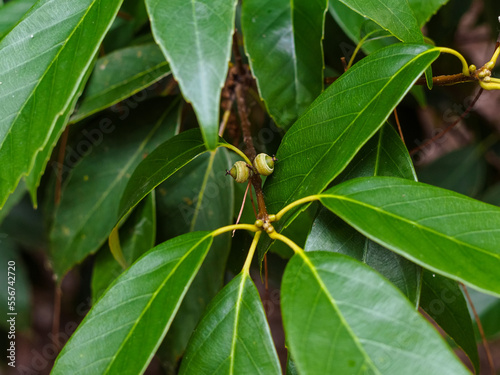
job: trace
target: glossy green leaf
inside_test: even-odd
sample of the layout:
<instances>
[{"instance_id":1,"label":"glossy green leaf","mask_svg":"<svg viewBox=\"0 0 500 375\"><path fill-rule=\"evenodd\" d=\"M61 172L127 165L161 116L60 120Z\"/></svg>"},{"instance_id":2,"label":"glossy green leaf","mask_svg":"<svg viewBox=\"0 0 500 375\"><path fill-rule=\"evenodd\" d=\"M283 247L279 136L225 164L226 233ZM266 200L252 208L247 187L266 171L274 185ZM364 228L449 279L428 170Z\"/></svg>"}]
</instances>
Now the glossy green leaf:
<instances>
[{"instance_id":1,"label":"glossy green leaf","mask_svg":"<svg viewBox=\"0 0 500 375\"><path fill-rule=\"evenodd\" d=\"M146 0L147 9L150 16L153 35L169 62L174 75L186 100L192 103L200 125L207 148L213 150L217 145L218 138L220 95L226 78L231 51L231 44L234 27L236 0L201 0L197 1L173 0L169 1L153 0Z\"/></svg>"},{"instance_id":2,"label":"glossy green leaf","mask_svg":"<svg viewBox=\"0 0 500 375\"><path fill-rule=\"evenodd\" d=\"M85 91L85 96L76 113L71 117L71 122L74 123L137 93L170 73L170 69L160 49L153 43L120 49L98 59L92 76Z\"/></svg>"},{"instance_id":3,"label":"glossy green leaf","mask_svg":"<svg viewBox=\"0 0 500 375\"><path fill-rule=\"evenodd\" d=\"M38 1L10 33L0 41L0 162L3 166L0 170L0 207L4 204L7 197L16 187L21 177L31 172L37 153L46 145L52 133L61 131L55 126L65 126L57 120L69 107L96 53L103 38L118 10L122 0L114 0L104 3L94 0L74 0L69 8L63 0Z\"/></svg>"},{"instance_id":4,"label":"glossy green leaf","mask_svg":"<svg viewBox=\"0 0 500 375\"><path fill-rule=\"evenodd\" d=\"M83 374L142 374L151 360L168 329L187 290L209 249L212 242L212 237L209 232L193 232L162 243L149 251L137 261L114 282L90 311L58 356L51 374L67 374L77 372Z\"/></svg>"},{"instance_id":5,"label":"glossy green leaf","mask_svg":"<svg viewBox=\"0 0 500 375\"><path fill-rule=\"evenodd\" d=\"M372 20L402 41L410 43L423 43L423 36L419 26L411 8L407 1L393 0L339 0L347 6L361 15Z\"/></svg>"},{"instance_id":6,"label":"glossy green leaf","mask_svg":"<svg viewBox=\"0 0 500 375\"><path fill-rule=\"evenodd\" d=\"M235 277L217 296L210 304L205 313L190 341L180 369L180 374L267 374L281 374L279 362L265 314L258 292L248 273L244 272Z\"/></svg>"},{"instance_id":7,"label":"glossy green leaf","mask_svg":"<svg viewBox=\"0 0 500 375\"><path fill-rule=\"evenodd\" d=\"M469 374L467 370L437 332L414 308L396 288L372 269L344 255L328 252L311 252L294 256L287 265L282 281L281 304L287 343L298 372L302 374L429 374Z\"/></svg>"},{"instance_id":8,"label":"glossy green leaf","mask_svg":"<svg viewBox=\"0 0 500 375\"><path fill-rule=\"evenodd\" d=\"M329 209L369 238L430 270L494 295L500 296L500 280L497 275L500 264L500 208L486 204L447 190L407 180L387 177L371 177L351 180L328 190L322 194L321 202Z\"/></svg>"},{"instance_id":9,"label":"glossy green leaf","mask_svg":"<svg viewBox=\"0 0 500 375\"><path fill-rule=\"evenodd\" d=\"M151 191L158 185L198 156L207 150L206 149L201 133L198 129L192 129L175 136L162 144L158 147L140 163L134 171L126 187L121 199L119 213L119 219L126 214Z\"/></svg>"},{"instance_id":10,"label":"glossy green leaf","mask_svg":"<svg viewBox=\"0 0 500 375\"><path fill-rule=\"evenodd\" d=\"M127 265L131 264L147 251L154 247L156 234L156 203L154 191L140 203L120 229L120 237L121 247L124 259ZM92 300L96 302L103 293L112 282L116 278L123 272L123 268L114 258L107 243L97 255L94 261L92 276Z\"/></svg>"},{"instance_id":11,"label":"glossy green leaf","mask_svg":"<svg viewBox=\"0 0 500 375\"><path fill-rule=\"evenodd\" d=\"M428 271L424 271L422 291L420 305L424 310L455 342L459 346L463 349L473 364L477 374L479 374L479 357L472 322L465 298L457 283L447 278Z\"/></svg>"},{"instance_id":12,"label":"glossy green leaf","mask_svg":"<svg viewBox=\"0 0 500 375\"><path fill-rule=\"evenodd\" d=\"M391 281L417 306L420 294L421 282L421 275L420 268L413 263L363 236L327 209L322 207L315 221L306 243L305 250L324 250L342 253L350 256L369 265ZM389 176L400 177L415 180L415 174L411 159L405 146L398 134L390 125L386 124L360 151L346 169L335 181L337 183L357 177L372 176Z\"/></svg>"},{"instance_id":13,"label":"glossy green leaf","mask_svg":"<svg viewBox=\"0 0 500 375\"><path fill-rule=\"evenodd\" d=\"M30 174L25 178L26 184L32 200L34 207L38 208L37 194L37 190L40 184L41 180L51 156L54 148L57 144L58 140L65 129L70 117L76 106L77 102L83 91L92 70L90 67L86 73L77 91L66 110L57 118L55 128L56 130L52 132L43 149L38 152L35 158L34 165ZM55 161L52 165L53 167L57 165Z\"/></svg>"},{"instance_id":14,"label":"glossy green leaf","mask_svg":"<svg viewBox=\"0 0 500 375\"><path fill-rule=\"evenodd\" d=\"M0 210L0 224L1 224L3 220L7 217L10 212L19 202L23 197L26 192L26 188L25 184L21 182L16 189L9 197L4 205Z\"/></svg>"},{"instance_id":15,"label":"glossy green leaf","mask_svg":"<svg viewBox=\"0 0 500 375\"><path fill-rule=\"evenodd\" d=\"M0 11L0 39L8 33L23 16L37 0L10 0L7 4L3 5ZM2 4L0 1L0 7Z\"/></svg>"},{"instance_id":16,"label":"glossy green leaf","mask_svg":"<svg viewBox=\"0 0 500 375\"><path fill-rule=\"evenodd\" d=\"M268 111L278 125L288 127L300 116L321 92L323 88L323 55L322 44L324 24L324 19L328 1L322 0L301 1L285 0L254 0L243 2L241 19L245 48L253 74L256 78L260 94L266 104Z\"/></svg>"},{"instance_id":17,"label":"glossy green leaf","mask_svg":"<svg viewBox=\"0 0 500 375\"><path fill-rule=\"evenodd\" d=\"M194 230L214 230L233 223L234 180L225 174L226 169L232 168L228 150L222 147L216 150L202 154L179 171L174 178L167 180L157 188L158 194L159 230L170 238ZM231 242L231 234L227 233L214 238L212 247L183 301L168 333L158 353L165 368L178 369L178 363L198 322L207 306L223 286L225 270Z\"/></svg>"},{"instance_id":18,"label":"glossy green leaf","mask_svg":"<svg viewBox=\"0 0 500 375\"><path fill-rule=\"evenodd\" d=\"M275 213L288 204L303 197L321 192L347 165L361 148L384 123L397 104L408 91L412 84L438 55L438 51L427 46L397 44L378 51L353 66L329 87L309 108L290 129L286 134L278 150L275 171L267 180L264 191L269 212Z\"/></svg>"},{"instance_id":19,"label":"glossy green leaf","mask_svg":"<svg viewBox=\"0 0 500 375\"><path fill-rule=\"evenodd\" d=\"M106 118L100 121L98 126L82 130L82 138L74 147L68 146L66 162L74 162L75 155L84 145L92 150L81 160L71 172L64 186L60 204L56 209L51 235L51 250L55 274L60 276L91 253L95 252L105 241L119 218L118 211L121 195L127 185L131 174L147 154L153 151L160 144L174 134L177 121L176 105L172 105L166 110L159 108L156 102L152 101L141 107L148 115L141 111L134 112L122 123L117 119Z\"/></svg>"},{"instance_id":20,"label":"glossy green leaf","mask_svg":"<svg viewBox=\"0 0 500 375\"><path fill-rule=\"evenodd\" d=\"M418 170L419 181L447 189L472 197L476 197L483 187L486 179L486 162L480 150L477 145L471 145L459 150L453 151L441 157L430 164Z\"/></svg>"}]
</instances>

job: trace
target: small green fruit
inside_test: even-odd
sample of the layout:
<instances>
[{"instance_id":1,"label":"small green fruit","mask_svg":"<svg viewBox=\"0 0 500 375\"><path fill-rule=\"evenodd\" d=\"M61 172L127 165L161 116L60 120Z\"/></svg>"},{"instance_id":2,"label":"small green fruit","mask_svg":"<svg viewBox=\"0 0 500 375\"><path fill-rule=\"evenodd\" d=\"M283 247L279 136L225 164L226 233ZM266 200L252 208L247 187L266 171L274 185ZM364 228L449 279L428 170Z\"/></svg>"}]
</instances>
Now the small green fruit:
<instances>
[{"instance_id":1,"label":"small green fruit","mask_svg":"<svg viewBox=\"0 0 500 375\"><path fill-rule=\"evenodd\" d=\"M248 165L243 161L237 161L233 166L226 174L230 175L234 178L236 182L241 183L248 181L252 174L252 172Z\"/></svg>"},{"instance_id":2,"label":"small green fruit","mask_svg":"<svg viewBox=\"0 0 500 375\"><path fill-rule=\"evenodd\" d=\"M254 169L261 175L266 176L268 176L273 173L274 169L274 163L275 159L264 153L261 153L256 156L253 162Z\"/></svg>"}]
</instances>

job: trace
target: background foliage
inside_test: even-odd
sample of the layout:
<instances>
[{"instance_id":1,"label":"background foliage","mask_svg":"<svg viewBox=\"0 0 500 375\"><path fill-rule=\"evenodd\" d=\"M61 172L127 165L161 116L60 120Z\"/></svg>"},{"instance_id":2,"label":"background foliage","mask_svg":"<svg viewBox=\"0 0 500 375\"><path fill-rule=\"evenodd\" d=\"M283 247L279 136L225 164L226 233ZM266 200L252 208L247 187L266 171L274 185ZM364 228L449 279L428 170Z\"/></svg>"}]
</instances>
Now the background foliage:
<instances>
[{"instance_id":1,"label":"background foliage","mask_svg":"<svg viewBox=\"0 0 500 375\"><path fill-rule=\"evenodd\" d=\"M493 55L500 7L494 0L379 1L333 0L201 0L189 3L183 0L75 0L70 3L60 0L0 0L0 279L7 280L7 261L16 261L16 370L2 357L0 363L7 373L123 373L326 374L331 373L432 374L493 373L481 342L482 336L489 342L496 372L500 367L500 168L498 92L485 91L470 114L465 113L479 90L477 82L427 88L425 77L462 72L456 57L443 55L437 45L456 49L480 68ZM252 224L257 218L249 198L242 204L247 184L237 184L224 172L242 157L234 149L249 150L245 132L249 130L257 151L277 156L275 172L264 180L263 193L268 212L273 215L303 197L317 196L288 210L273 224L276 231L293 240L291 247L251 225L233 234L216 230L234 223L243 204L241 223ZM479 329L462 290L467 286L483 326ZM3 316L7 316L8 289L0 291ZM6 320L1 318L2 342L8 348ZM396 107L404 141L397 130ZM442 132L460 119L452 131Z\"/></svg>"}]
</instances>

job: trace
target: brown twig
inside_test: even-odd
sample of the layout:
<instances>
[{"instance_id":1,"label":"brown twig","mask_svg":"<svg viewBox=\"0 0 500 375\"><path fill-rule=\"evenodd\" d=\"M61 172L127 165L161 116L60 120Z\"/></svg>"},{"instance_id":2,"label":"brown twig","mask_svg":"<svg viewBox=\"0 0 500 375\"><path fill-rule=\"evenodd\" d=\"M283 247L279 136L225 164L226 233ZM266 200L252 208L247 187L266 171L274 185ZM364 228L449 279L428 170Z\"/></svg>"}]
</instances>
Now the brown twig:
<instances>
[{"instance_id":1,"label":"brown twig","mask_svg":"<svg viewBox=\"0 0 500 375\"><path fill-rule=\"evenodd\" d=\"M458 74L450 75L444 75L436 76L432 78L433 82L433 85L440 86L454 85L454 84L477 81L477 77L473 74L469 76L465 76L462 72ZM427 85L426 77L422 77L416 81L415 85Z\"/></svg>"},{"instance_id":2,"label":"brown twig","mask_svg":"<svg viewBox=\"0 0 500 375\"><path fill-rule=\"evenodd\" d=\"M64 161L65 154L68 137L69 131L69 127L66 127L62 135L58 155L58 159L56 175L55 195L54 196L55 205L58 205L60 203L61 195L62 178Z\"/></svg>"},{"instance_id":3,"label":"brown twig","mask_svg":"<svg viewBox=\"0 0 500 375\"><path fill-rule=\"evenodd\" d=\"M467 287L462 283L460 283L461 286L468 301L471 308L478 328L483 344L483 345L491 371L491 375L495 375L495 368L492 357L491 353L482 325L481 321L470 296Z\"/></svg>"},{"instance_id":4,"label":"brown twig","mask_svg":"<svg viewBox=\"0 0 500 375\"><path fill-rule=\"evenodd\" d=\"M403 141L403 144L405 144L405 142L403 134L399 120L397 109L396 107L393 112L394 112L395 120L397 125L398 131L402 141Z\"/></svg>"},{"instance_id":5,"label":"brown twig","mask_svg":"<svg viewBox=\"0 0 500 375\"><path fill-rule=\"evenodd\" d=\"M243 140L246 146L245 153L251 162L255 158L256 152L251 133L251 125L248 116L248 109L246 103L247 75L248 73L243 64L241 55L239 49L237 33L233 34L233 52L235 60L236 73L235 88L236 99L241 125L243 136ZM257 217L265 222L268 222L268 215L263 193L262 188L262 181L259 174L255 174L250 178L256 194L258 207L258 213Z\"/></svg>"},{"instance_id":6,"label":"brown twig","mask_svg":"<svg viewBox=\"0 0 500 375\"><path fill-rule=\"evenodd\" d=\"M437 135L415 148L410 151L410 155L412 156L430 144L433 143L455 127L458 123L464 119L472 109L481 95L483 91L482 87L476 95L474 99L465 111L461 115L458 119Z\"/></svg>"}]
</instances>

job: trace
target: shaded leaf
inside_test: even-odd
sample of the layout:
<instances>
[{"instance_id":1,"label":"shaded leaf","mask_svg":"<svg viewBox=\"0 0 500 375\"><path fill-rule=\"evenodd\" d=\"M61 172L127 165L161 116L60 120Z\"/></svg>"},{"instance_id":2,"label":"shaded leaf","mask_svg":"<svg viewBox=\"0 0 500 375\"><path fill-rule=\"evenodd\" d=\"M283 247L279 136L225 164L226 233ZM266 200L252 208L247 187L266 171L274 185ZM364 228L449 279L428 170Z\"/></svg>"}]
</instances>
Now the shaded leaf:
<instances>
[{"instance_id":1,"label":"shaded leaf","mask_svg":"<svg viewBox=\"0 0 500 375\"><path fill-rule=\"evenodd\" d=\"M115 0L104 3L94 0L74 0L69 7L58 0L37 2L10 33L0 41L0 132L0 162L3 166L0 170L0 207L4 204L7 197L16 187L21 177L31 172L37 153L46 145L52 133L58 133L64 124L57 120L69 107L95 55L104 36L116 14L122 1ZM41 171L32 171L38 175Z\"/></svg>"},{"instance_id":2,"label":"shaded leaf","mask_svg":"<svg viewBox=\"0 0 500 375\"><path fill-rule=\"evenodd\" d=\"M147 251L154 247L156 232L156 203L154 191L140 203L132 213L125 223L120 229L120 241L124 259L127 265L131 264ZM123 268L114 258L107 244L97 255L94 262L92 277L92 300L96 302L110 284L116 278L123 272Z\"/></svg>"},{"instance_id":3,"label":"shaded leaf","mask_svg":"<svg viewBox=\"0 0 500 375\"><path fill-rule=\"evenodd\" d=\"M283 319L289 349L299 373L310 374L404 374L465 374L469 373L438 333L413 307L396 288L370 268L344 255L328 252L311 252L295 255L288 264L283 277L281 296Z\"/></svg>"},{"instance_id":4,"label":"shaded leaf","mask_svg":"<svg viewBox=\"0 0 500 375\"><path fill-rule=\"evenodd\" d=\"M418 307L421 284L421 269L413 263L363 236L327 209L322 207L315 221L306 243L305 250L324 250L338 252L352 257L369 265L391 281ZM415 174L411 160L406 148L397 133L390 125L386 124L360 151L346 169L335 181L339 183L353 178L367 176L394 176L415 180Z\"/></svg>"},{"instance_id":5,"label":"shaded leaf","mask_svg":"<svg viewBox=\"0 0 500 375\"><path fill-rule=\"evenodd\" d=\"M8 198L6 202L2 208L0 210L0 225L4 219L8 216L10 212L19 202L23 197L26 192L26 188L25 184L21 182L16 189Z\"/></svg>"},{"instance_id":6,"label":"shaded leaf","mask_svg":"<svg viewBox=\"0 0 500 375\"><path fill-rule=\"evenodd\" d=\"M326 191L322 196L321 201L325 206L359 231L371 239L424 267L435 272L500 297L500 281L496 275L500 265L500 208L480 202L447 190L407 180L388 177L371 177L351 180Z\"/></svg>"},{"instance_id":7,"label":"shaded leaf","mask_svg":"<svg viewBox=\"0 0 500 375\"><path fill-rule=\"evenodd\" d=\"M172 237L195 230L214 230L232 223L233 213L234 180L224 173L231 165L228 151L222 147L214 151L204 153L180 170L173 179L169 179L157 188L159 205L160 227L167 236ZM231 242L231 234L227 233L214 238L212 247L183 301L168 333L158 353L164 366L173 371L179 367L177 363L182 356L190 338L197 324L208 304L223 286L224 275Z\"/></svg>"},{"instance_id":8,"label":"shaded leaf","mask_svg":"<svg viewBox=\"0 0 500 375\"><path fill-rule=\"evenodd\" d=\"M322 0L303 1L296 2L292 0L255 0L243 2L241 19L245 46L252 72L256 78L260 94L263 99L270 114L278 125L289 127L307 108L321 92L323 88L323 55L322 44L325 14L328 1Z\"/></svg>"},{"instance_id":9,"label":"shaded leaf","mask_svg":"<svg viewBox=\"0 0 500 375\"><path fill-rule=\"evenodd\" d=\"M424 310L455 342L459 346L463 349L473 364L477 374L480 373L478 352L472 323L466 301L457 283L447 278L428 271L424 271L423 276L423 281L420 305Z\"/></svg>"},{"instance_id":10,"label":"shaded leaf","mask_svg":"<svg viewBox=\"0 0 500 375\"><path fill-rule=\"evenodd\" d=\"M186 100L192 103L200 125L207 148L212 150L217 146L219 121L220 94L226 78L231 52L231 44L234 27L236 0L200 0L196 1L174 0L170 1L146 0L147 9L151 20L151 27L154 36L170 64L173 73Z\"/></svg>"},{"instance_id":11,"label":"shaded leaf","mask_svg":"<svg viewBox=\"0 0 500 375\"><path fill-rule=\"evenodd\" d=\"M286 134L278 150L275 172L267 179L264 190L268 211L274 214L288 204L303 197L321 192L347 165L361 148L383 124L397 104L430 63L437 57L439 52L427 46L397 44L380 50L357 63L332 84L309 108L290 129ZM274 227L279 231L283 224Z\"/></svg>"},{"instance_id":12,"label":"shaded leaf","mask_svg":"<svg viewBox=\"0 0 500 375\"><path fill-rule=\"evenodd\" d=\"M281 374L279 362L262 303L257 290L248 273L244 272L234 278L211 302L190 341L180 369L180 374Z\"/></svg>"},{"instance_id":13,"label":"shaded leaf","mask_svg":"<svg viewBox=\"0 0 500 375\"><path fill-rule=\"evenodd\" d=\"M472 289L468 289L470 296L479 316L486 338L489 339L500 337L500 299L476 291ZM481 338L477 327L477 322L474 321L474 328L477 333L476 337ZM470 314L472 319L475 319L471 310Z\"/></svg>"},{"instance_id":14,"label":"shaded leaf","mask_svg":"<svg viewBox=\"0 0 500 375\"><path fill-rule=\"evenodd\" d=\"M90 311L58 356L50 374L63 374L74 373L75 369L84 374L142 374L151 360L168 329L187 290L209 249L213 238L209 232L193 232L162 243L149 251L137 261L114 282Z\"/></svg>"},{"instance_id":15,"label":"shaded leaf","mask_svg":"<svg viewBox=\"0 0 500 375\"><path fill-rule=\"evenodd\" d=\"M118 50L97 60L93 74L86 89L84 99L80 105L77 112L71 118L72 123L78 122L94 113L111 106L149 86L170 73L170 69L160 49L154 44L138 45Z\"/></svg>"},{"instance_id":16,"label":"shaded leaf","mask_svg":"<svg viewBox=\"0 0 500 375\"><path fill-rule=\"evenodd\" d=\"M148 153L153 151L163 141L174 135L177 118L176 106L172 105L166 110L160 109L154 101L141 108L149 114L147 118L142 111L136 111L123 123L115 122L109 118L99 122L99 126L82 132L84 137L80 144L96 144L89 154L84 157L71 172L63 189L60 204L56 209L51 235L51 250L55 273L60 276L91 253L95 252L106 240L113 227L119 218L118 211L121 196L130 178L132 172Z\"/></svg>"},{"instance_id":17,"label":"shaded leaf","mask_svg":"<svg viewBox=\"0 0 500 375\"><path fill-rule=\"evenodd\" d=\"M454 191L458 193L474 197L481 191L486 179L486 163L480 150L477 145L472 145L462 149L453 151L436 160L432 163L418 170L419 181Z\"/></svg>"}]
</instances>

